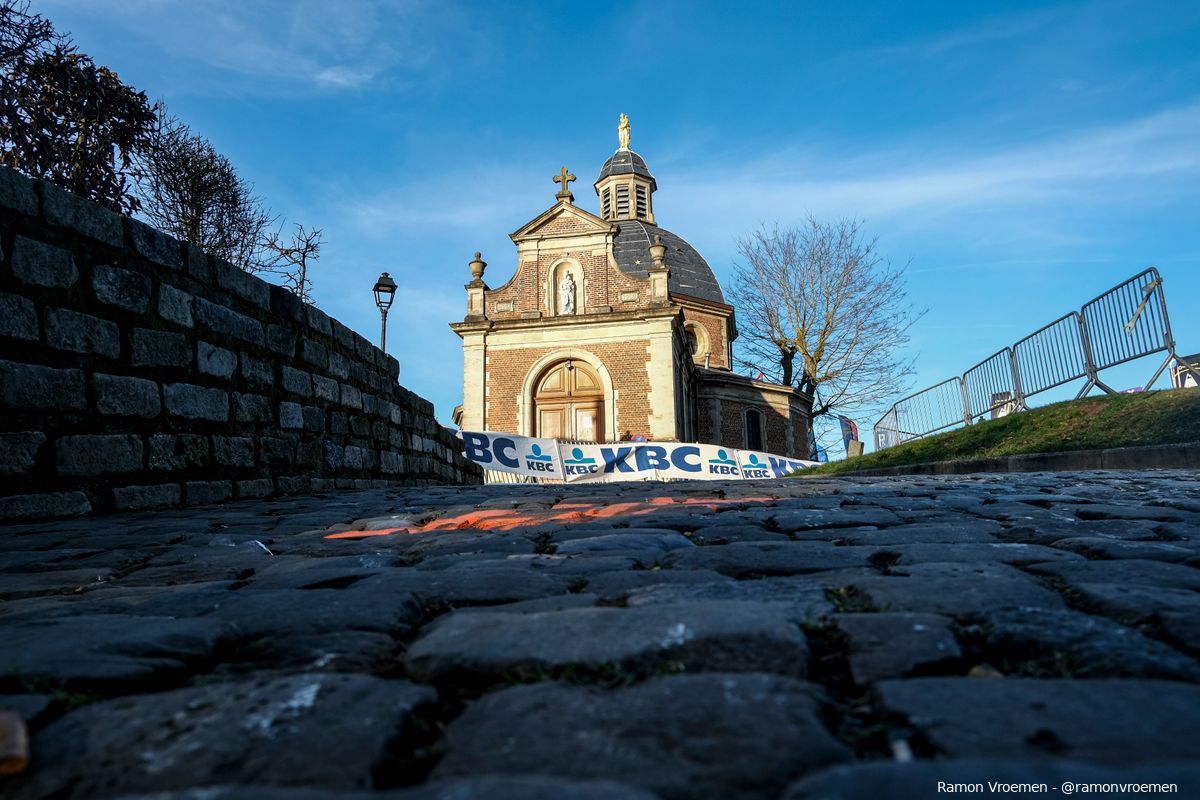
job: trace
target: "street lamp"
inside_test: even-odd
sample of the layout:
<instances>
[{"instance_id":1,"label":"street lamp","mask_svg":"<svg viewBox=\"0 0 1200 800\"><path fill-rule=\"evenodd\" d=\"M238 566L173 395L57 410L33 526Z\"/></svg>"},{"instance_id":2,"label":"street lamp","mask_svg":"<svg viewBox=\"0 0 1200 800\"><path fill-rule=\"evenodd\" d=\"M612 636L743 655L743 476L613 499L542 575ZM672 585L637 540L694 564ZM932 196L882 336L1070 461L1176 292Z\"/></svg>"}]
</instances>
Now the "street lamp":
<instances>
[{"instance_id":1,"label":"street lamp","mask_svg":"<svg viewBox=\"0 0 1200 800\"><path fill-rule=\"evenodd\" d=\"M381 350L386 353L386 331L387 313L393 301L397 285L390 277L388 273L383 272L373 288L376 305L381 311Z\"/></svg>"}]
</instances>

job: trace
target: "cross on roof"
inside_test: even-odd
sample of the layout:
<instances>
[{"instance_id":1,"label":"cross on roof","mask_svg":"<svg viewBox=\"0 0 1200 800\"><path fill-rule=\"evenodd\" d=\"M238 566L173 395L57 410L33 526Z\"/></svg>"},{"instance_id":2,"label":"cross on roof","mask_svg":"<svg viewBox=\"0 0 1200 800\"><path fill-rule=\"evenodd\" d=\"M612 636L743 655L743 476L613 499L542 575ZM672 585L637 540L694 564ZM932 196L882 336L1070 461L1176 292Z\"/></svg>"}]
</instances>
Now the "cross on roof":
<instances>
[{"instance_id":1,"label":"cross on roof","mask_svg":"<svg viewBox=\"0 0 1200 800\"><path fill-rule=\"evenodd\" d=\"M573 196L568 187L568 183L576 180L576 176L569 173L565 165L561 170L560 174L552 178L553 181L561 183L561 189L556 195L556 199L563 200L573 201Z\"/></svg>"}]
</instances>

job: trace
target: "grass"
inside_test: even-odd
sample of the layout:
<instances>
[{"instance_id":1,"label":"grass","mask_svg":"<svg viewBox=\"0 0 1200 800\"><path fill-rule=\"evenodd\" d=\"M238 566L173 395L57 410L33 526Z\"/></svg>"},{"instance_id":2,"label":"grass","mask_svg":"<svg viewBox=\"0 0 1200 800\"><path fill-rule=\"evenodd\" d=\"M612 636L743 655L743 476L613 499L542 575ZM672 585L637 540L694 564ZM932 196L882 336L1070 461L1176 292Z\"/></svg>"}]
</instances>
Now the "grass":
<instances>
[{"instance_id":1,"label":"grass","mask_svg":"<svg viewBox=\"0 0 1200 800\"><path fill-rule=\"evenodd\" d=\"M910 442L859 457L802 470L795 475L806 477L942 461L988 458L1022 454L1200 442L1200 390L1195 388L1095 397L1049 405Z\"/></svg>"}]
</instances>

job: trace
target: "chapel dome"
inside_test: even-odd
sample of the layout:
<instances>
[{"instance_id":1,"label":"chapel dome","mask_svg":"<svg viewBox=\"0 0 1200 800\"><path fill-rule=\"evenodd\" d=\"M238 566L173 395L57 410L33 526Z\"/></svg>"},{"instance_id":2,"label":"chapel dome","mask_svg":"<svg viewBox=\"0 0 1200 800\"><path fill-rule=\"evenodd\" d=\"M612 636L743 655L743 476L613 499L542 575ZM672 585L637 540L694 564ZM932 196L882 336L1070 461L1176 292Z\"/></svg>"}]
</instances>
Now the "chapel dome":
<instances>
[{"instance_id":1,"label":"chapel dome","mask_svg":"<svg viewBox=\"0 0 1200 800\"><path fill-rule=\"evenodd\" d=\"M634 174L645 178L650 181L652 191L657 189L656 182L645 161L639 154L631 150L623 148L617 150L609 159L604 162L596 182L597 184L611 176Z\"/></svg>"},{"instance_id":2,"label":"chapel dome","mask_svg":"<svg viewBox=\"0 0 1200 800\"><path fill-rule=\"evenodd\" d=\"M710 266L694 247L677 235L663 228L642 221L621 219L616 221L618 231L613 244L613 253L619 267L630 276L646 278L653 261L649 249L656 235L661 237L662 244L668 247L664 259L669 271L668 288L669 292L718 303L726 304L722 290Z\"/></svg>"}]
</instances>

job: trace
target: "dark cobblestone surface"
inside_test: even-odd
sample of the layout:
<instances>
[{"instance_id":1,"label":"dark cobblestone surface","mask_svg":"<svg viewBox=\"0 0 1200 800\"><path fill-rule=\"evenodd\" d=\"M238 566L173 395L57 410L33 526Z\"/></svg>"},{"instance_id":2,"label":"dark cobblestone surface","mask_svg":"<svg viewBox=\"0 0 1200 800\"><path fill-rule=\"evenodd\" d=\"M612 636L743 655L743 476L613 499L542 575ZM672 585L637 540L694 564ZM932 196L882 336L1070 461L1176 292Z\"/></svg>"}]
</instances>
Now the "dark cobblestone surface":
<instances>
[{"instance_id":1,"label":"dark cobblestone surface","mask_svg":"<svg viewBox=\"0 0 1200 800\"><path fill-rule=\"evenodd\" d=\"M0 783L2 797L300 800L388 797L412 800L782 798L815 800L937 797L937 782L1174 783L1181 798L1200 794L1200 474L1192 472L1109 472L656 485L446 487L380 490L229 503L223 506L0 527L0 704L27 720L34 758L28 772Z\"/></svg>"}]
</instances>

